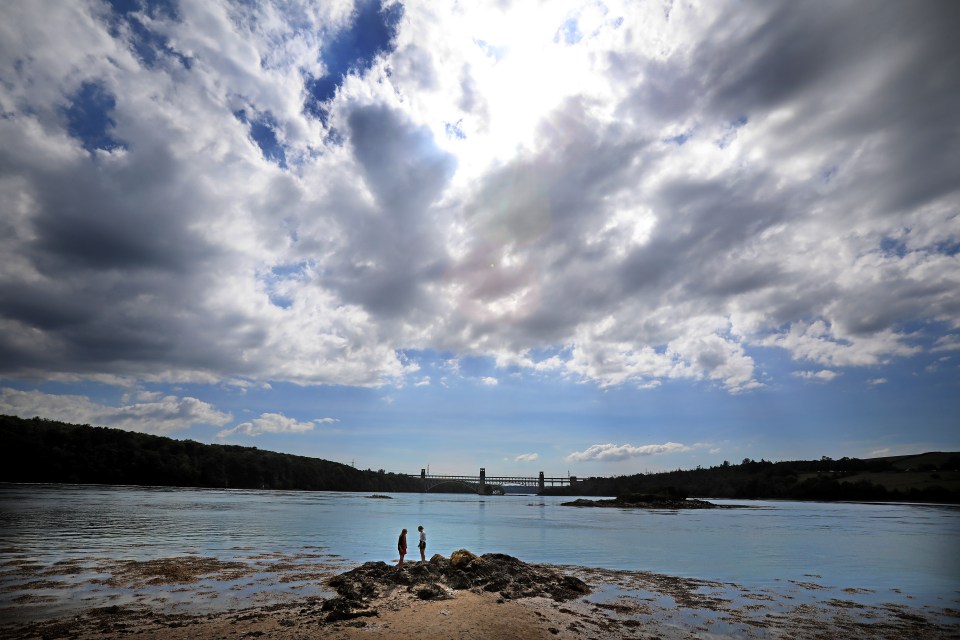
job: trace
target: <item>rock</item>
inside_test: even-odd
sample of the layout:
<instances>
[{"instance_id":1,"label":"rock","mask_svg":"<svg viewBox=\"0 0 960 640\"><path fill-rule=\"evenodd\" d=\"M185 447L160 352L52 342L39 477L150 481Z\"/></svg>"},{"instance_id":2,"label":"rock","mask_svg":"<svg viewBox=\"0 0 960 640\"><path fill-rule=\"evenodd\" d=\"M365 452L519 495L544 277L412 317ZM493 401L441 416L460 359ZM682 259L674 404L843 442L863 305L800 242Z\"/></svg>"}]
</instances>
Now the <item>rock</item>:
<instances>
[{"instance_id":1,"label":"rock","mask_svg":"<svg viewBox=\"0 0 960 640\"><path fill-rule=\"evenodd\" d=\"M696 499L677 499L655 495L636 494L623 498L600 500L578 499L574 501L561 503L561 506L622 508L669 509L707 509L720 508L720 506L707 501ZM733 505L724 505L725 508Z\"/></svg>"},{"instance_id":2,"label":"rock","mask_svg":"<svg viewBox=\"0 0 960 640\"><path fill-rule=\"evenodd\" d=\"M337 590L338 597L324 603L324 610L329 611L340 618L348 612L367 611L364 601L375 597L383 591L402 585L422 599L439 599L451 597L449 590L469 590L477 592L498 593L501 599L515 599L540 596L549 597L559 601L574 599L590 592L590 587L580 580L546 567L531 565L509 555L492 553L478 556L462 548L453 553L449 560L437 554L427 563L410 563L401 570L382 562L369 562L331 579L328 583Z\"/></svg>"},{"instance_id":3,"label":"rock","mask_svg":"<svg viewBox=\"0 0 960 640\"><path fill-rule=\"evenodd\" d=\"M450 564L455 567L463 567L481 559L476 555L465 549L460 549L451 553Z\"/></svg>"},{"instance_id":4,"label":"rock","mask_svg":"<svg viewBox=\"0 0 960 640\"><path fill-rule=\"evenodd\" d=\"M437 583L433 583L429 584L418 584L409 589L416 594L419 599L426 600L440 600L449 599L450 595L446 591L443 586Z\"/></svg>"},{"instance_id":5,"label":"rock","mask_svg":"<svg viewBox=\"0 0 960 640\"><path fill-rule=\"evenodd\" d=\"M358 604L341 596L337 596L324 602L322 610L327 612L325 619L329 622L352 619L360 617L372 617L380 615L377 610L354 606Z\"/></svg>"},{"instance_id":6,"label":"rock","mask_svg":"<svg viewBox=\"0 0 960 640\"><path fill-rule=\"evenodd\" d=\"M561 506L590 507L594 507L599 506L597 501L586 499L581 498L570 502L561 503Z\"/></svg>"}]
</instances>

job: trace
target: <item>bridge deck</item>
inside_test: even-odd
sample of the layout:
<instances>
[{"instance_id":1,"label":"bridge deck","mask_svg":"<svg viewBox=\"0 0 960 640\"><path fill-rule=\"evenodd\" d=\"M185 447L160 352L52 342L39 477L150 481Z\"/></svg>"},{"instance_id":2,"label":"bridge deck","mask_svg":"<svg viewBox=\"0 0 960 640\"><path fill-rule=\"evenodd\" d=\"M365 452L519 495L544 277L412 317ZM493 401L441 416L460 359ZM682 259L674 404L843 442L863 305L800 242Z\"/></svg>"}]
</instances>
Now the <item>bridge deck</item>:
<instances>
[{"instance_id":1,"label":"bridge deck","mask_svg":"<svg viewBox=\"0 0 960 640\"><path fill-rule=\"evenodd\" d=\"M567 486L576 482L576 477L515 476L492 476L466 475L442 475L422 473L418 475L410 474L411 478L419 478L432 487L442 483L459 482L478 486L482 480L485 485L530 486Z\"/></svg>"}]
</instances>

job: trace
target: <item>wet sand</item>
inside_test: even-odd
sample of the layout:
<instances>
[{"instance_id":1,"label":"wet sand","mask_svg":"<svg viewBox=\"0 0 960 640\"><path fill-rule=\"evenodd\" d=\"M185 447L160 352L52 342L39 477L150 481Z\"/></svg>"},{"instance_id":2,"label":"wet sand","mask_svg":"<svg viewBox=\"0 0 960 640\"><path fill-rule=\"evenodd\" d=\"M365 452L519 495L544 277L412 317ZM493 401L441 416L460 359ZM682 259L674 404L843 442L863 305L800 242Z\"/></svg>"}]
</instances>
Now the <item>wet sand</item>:
<instances>
[{"instance_id":1,"label":"wet sand","mask_svg":"<svg viewBox=\"0 0 960 640\"><path fill-rule=\"evenodd\" d=\"M738 585L640 572L534 565L579 578L589 584L593 593L564 602L541 596L512 599L484 589L446 589L449 599L423 600L406 585L388 584L366 604L366 613L350 619L331 621L323 606L334 594L327 581L350 567L322 549L306 549L296 555L264 554L233 561L189 555L147 561L91 559L45 565L9 556L0 564L0 638L163 638L201 640L209 638L400 638L657 638L960 638L958 594L946 594L937 605L909 606L896 594L823 584L817 575L753 590Z\"/></svg>"}]
</instances>

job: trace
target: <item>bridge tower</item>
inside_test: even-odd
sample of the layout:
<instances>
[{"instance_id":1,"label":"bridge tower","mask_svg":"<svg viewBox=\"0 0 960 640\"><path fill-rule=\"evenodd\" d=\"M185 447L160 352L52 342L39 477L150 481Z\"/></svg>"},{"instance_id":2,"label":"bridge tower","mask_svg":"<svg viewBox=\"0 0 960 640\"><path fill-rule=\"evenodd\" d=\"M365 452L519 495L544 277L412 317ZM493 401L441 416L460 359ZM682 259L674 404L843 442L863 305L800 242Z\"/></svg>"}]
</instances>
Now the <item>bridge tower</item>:
<instances>
[{"instance_id":1,"label":"bridge tower","mask_svg":"<svg viewBox=\"0 0 960 640\"><path fill-rule=\"evenodd\" d=\"M426 492L427 490L426 469L422 468L421 471L421 492Z\"/></svg>"},{"instance_id":2,"label":"bridge tower","mask_svg":"<svg viewBox=\"0 0 960 640\"><path fill-rule=\"evenodd\" d=\"M544 472L540 470L539 474L538 485L538 493L541 494L544 492L545 486Z\"/></svg>"},{"instance_id":3,"label":"bridge tower","mask_svg":"<svg viewBox=\"0 0 960 640\"><path fill-rule=\"evenodd\" d=\"M481 468L479 476L479 495L486 495L485 486L485 468Z\"/></svg>"}]
</instances>

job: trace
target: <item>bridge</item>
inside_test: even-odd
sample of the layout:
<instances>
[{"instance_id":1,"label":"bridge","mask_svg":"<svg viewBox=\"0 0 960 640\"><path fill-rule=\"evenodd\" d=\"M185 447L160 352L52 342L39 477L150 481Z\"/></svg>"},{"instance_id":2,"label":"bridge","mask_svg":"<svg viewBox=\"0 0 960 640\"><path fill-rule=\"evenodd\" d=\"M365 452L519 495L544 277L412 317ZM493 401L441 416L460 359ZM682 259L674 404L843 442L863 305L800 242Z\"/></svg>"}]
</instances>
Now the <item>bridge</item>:
<instances>
[{"instance_id":1,"label":"bridge","mask_svg":"<svg viewBox=\"0 0 960 640\"><path fill-rule=\"evenodd\" d=\"M557 477L545 477L544 472L540 471L538 477L526 476L486 476L485 468L481 468L478 476L452 475L439 475L427 474L426 469L421 469L420 477L423 492L427 492L436 487L448 484L456 484L464 487L480 495L485 495L498 486L517 486L536 487L538 494L543 492L546 486L570 486L577 483L577 476ZM416 478L418 476L412 475L410 477Z\"/></svg>"}]
</instances>

